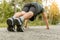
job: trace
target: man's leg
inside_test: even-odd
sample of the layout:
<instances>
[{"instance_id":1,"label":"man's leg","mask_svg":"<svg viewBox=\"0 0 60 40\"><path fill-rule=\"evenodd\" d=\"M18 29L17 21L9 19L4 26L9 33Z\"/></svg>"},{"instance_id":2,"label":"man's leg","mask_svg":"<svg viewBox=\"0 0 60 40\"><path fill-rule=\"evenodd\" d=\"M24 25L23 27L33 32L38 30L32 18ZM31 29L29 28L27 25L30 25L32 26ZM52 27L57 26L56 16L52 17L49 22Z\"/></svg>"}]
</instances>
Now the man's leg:
<instances>
[{"instance_id":1,"label":"man's leg","mask_svg":"<svg viewBox=\"0 0 60 40\"><path fill-rule=\"evenodd\" d=\"M27 20L34 16L33 12L31 11L30 11L21 17L25 18L23 19L26 20Z\"/></svg>"},{"instance_id":2,"label":"man's leg","mask_svg":"<svg viewBox=\"0 0 60 40\"><path fill-rule=\"evenodd\" d=\"M22 26L23 22L26 22L24 21L29 19L34 15L32 11L29 11L29 12L25 14L19 18L17 18L16 17L15 22L17 26L17 31L19 32L23 32L24 30L23 31Z\"/></svg>"},{"instance_id":3,"label":"man's leg","mask_svg":"<svg viewBox=\"0 0 60 40\"><path fill-rule=\"evenodd\" d=\"M10 31L14 31L15 27L14 29L15 23L14 22L14 18L18 18L26 13L23 11L21 12L19 12L15 13L13 17L12 18L8 18L7 23L8 27L7 30Z\"/></svg>"},{"instance_id":4,"label":"man's leg","mask_svg":"<svg viewBox=\"0 0 60 40\"><path fill-rule=\"evenodd\" d=\"M30 4L28 4L23 7L22 12L15 13L13 17L12 18L7 21L8 26L8 28L11 22L11 25L14 23L14 21L13 23L11 19L13 18L15 21L15 18L20 18L18 17L23 16L27 11L28 13L30 6L29 8ZM10 22L10 23L9 24L9 22ZM9 29L10 29L10 28L9 27ZM11 26L10 26L10 27L11 27Z\"/></svg>"},{"instance_id":5,"label":"man's leg","mask_svg":"<svg viewBox=\"0 0 60 40\"><path fill-rule=\"evenodd\" d=\"M23 21L28 20L32 17L33 17L35 12L35 8L33 7L31 7L29 11L30 12L25 13L24 15L20 17L15 19L16 21L16 25L21 25ZM18 22L17 23L17 21L18 21Z\"/></svg>"},{"instance_id":6,"label":"man's leg","mask_svg":"<svg viewBox=\"0 0 60 40\"><path fill-rule=\"evenodd\" d=\"M20 18L18 17L22 16L27 12L23 11L22 12L18 12L14 14L13 18Z\"/></svg>"},{"instance_id":7,"label":"man's leg","mask_svg":"<svg viewBox=\"0 0 60 40\"><path fill-rule=\"evenodd\" d=\"M22 25L25 20L28 20L33 17L35 12L35 8L33 7L31 7L29 11L30 12L28 12L22 16L18 18L15 19L16 26L17 24L18 26L17 31L20 32L24 32L22 31L24 30L18 28L20 27L21 28ZM18 29L19 29L19 30L18 31Z\"/></svg>"}]
</instances>

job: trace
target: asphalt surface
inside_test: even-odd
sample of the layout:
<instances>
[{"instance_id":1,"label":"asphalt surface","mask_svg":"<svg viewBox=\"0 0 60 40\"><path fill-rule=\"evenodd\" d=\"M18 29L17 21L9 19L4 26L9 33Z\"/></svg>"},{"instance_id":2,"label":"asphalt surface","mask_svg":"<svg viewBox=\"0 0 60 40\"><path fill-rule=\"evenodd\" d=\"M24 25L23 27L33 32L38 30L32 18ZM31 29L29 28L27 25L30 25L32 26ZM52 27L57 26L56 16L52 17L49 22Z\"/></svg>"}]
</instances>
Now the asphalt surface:
<instances>
[{"instance_id":1,"label":"asphalt surface","mask_svg":"<svg viewBox=\"0 0 60 40\"><path fill-rule=\"evenodd\" d=\"M48 31L45 26L33 26L25 29L24 32L8 32L6 28L0 28L0 40L60 40L60 25L55 25L57 26L50 26L50 29Z\"/></svg>"}]
</instances>

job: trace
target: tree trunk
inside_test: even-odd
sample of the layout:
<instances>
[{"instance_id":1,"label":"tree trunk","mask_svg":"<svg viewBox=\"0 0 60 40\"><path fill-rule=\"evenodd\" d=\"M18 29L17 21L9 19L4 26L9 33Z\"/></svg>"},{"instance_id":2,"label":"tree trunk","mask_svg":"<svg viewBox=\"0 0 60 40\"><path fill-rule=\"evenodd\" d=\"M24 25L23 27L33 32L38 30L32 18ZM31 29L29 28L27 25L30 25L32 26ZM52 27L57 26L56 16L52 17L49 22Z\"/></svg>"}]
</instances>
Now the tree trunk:
<instances>
[{"instance_id":1,"label":"tree trunk","mask_svg":"<svg viewBox=\"0 0 60 40\"><path fill-rule=\"evenodd\" d=\"M14 13L18 12L17 11L16 6L16 1L18 0L14 0Z\"/></svg>"}]
</instances>

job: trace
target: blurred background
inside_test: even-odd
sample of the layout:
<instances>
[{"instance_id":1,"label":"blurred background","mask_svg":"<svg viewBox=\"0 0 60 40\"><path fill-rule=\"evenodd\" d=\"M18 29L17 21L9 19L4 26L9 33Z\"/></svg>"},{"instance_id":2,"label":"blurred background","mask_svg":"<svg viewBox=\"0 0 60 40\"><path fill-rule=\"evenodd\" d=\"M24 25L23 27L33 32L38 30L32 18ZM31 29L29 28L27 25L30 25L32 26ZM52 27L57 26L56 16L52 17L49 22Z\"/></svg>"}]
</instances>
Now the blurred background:
<instances>
[{"instance_id":1,"label":"blurred background","mask_svg":"<svg viewBox=\"0 0 60 40\"><path fill-rule=\"evenodd\" d=\"M56 25L60 24L60 0L0 0L0 27L7 27L6 21L8 18L13 16L13 14L19 11L21 11L22 8L25 3L32 2L37 2L41 4L43 4L43 6L46 12L48 17L49 25ZM42 14L41 14L38 16L37 17L34 21L31 22L30 20L28 23L29 26L36 26L39 25L37 26L41 25L41 26L45 25L45 23L42 17Z\"/></svg>"}]
</instances>

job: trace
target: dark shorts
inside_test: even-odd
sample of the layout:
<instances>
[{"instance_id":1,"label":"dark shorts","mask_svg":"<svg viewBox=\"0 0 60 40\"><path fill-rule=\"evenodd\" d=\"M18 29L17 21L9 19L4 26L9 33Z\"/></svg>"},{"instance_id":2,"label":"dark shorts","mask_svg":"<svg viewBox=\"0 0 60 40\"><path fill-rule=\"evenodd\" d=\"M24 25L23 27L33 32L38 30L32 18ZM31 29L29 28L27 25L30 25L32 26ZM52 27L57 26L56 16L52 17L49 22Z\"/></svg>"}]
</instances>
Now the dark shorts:
<instances>
[{"instance_id":1,"label":"dark shorts","mask_svg":"<svg viewBox=\"0 0 60 40\"><path fill-rule=\"evenodd\" d=\"M43 9L40 7L41 10L38 10L38 11L36 10L37 8L34 5L31 5L31 4L26 4L23 8L22 11L29 12L29 11L32 11L34 13L34 16L32 18L30 18L30 21L33 21L36 18L37 15L43 12ZM39 12L38 12L39 11Z\"/></svg>"}]
</instances>

